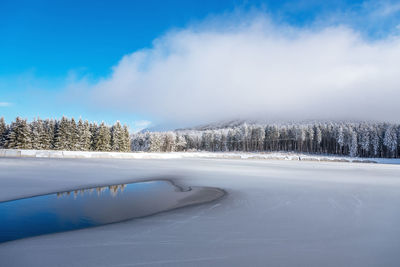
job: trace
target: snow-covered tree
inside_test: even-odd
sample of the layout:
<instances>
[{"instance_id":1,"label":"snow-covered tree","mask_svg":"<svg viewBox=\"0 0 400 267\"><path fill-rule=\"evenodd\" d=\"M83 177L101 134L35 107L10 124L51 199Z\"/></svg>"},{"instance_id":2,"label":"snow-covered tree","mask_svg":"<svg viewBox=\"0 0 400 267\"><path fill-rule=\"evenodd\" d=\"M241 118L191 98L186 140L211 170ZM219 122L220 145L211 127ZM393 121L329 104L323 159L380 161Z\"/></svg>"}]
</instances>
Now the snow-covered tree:
<instances>
[{"instance_id":1,"label":"snow-covered tree","mask_svg":"<svg viewBox=\"0 0 400 267\"><path fill-rule=\"evenodd\" d=\"M249 127L245 122L242 126L241 125L239 130L240 136L240 138L238 138L240 146L240 150L243 151L249 151L250 140Z\"/></svg>"},{"instance_id":2,"label":"snow-covered tree","mask_svg":"<svg viewBox=\"0 0 400 267\"><path fill-rule=\"evenodd\" d=\"M219 151L224 152L228 151L227 138L228 132L226 130L222 129L221 132L221 150Z\"/></svg>"},{"instance_id":3,"label":"snow-covered tree","mask_svg":"<svg viewBox=\"0 0 400 267\"><path fill-rule=\"evenodd\" d=\"M59 150L69 150L70 146L69 140L70 132L69 134L70 128L70 124L67 118L63 116L61 120L62 121L57 122L55 128L54 148L54 149Z\"/></svg>"},{"instance_id":4,"label":"snow-covered tree","mask_svg":"<svg viewBox=\"0 0 400 267\"><path fill-rule=\"evenodd\" d=\"M250 150L255 151L262 151L264 146L265 131L263 127L259 125L255 125L257 126L252 127L251 131L250 146Z\"/></svg>"},{"instance_id":5,"label":"snow-covered tree","mask_svg":"<svg viewBox=\"0 0 400 267\"><path fill-rule=\"evenodd\" d=\"M393 157L395 156L397 147L397 137L396 128L393 126L395 125L391 125L386 129L383 142L388 152L388 156Z\"/></svg>"},{"instance_id":6,"label":"snow-covered tree","mask_svg":"<svg viewBox=\"0 0 400 267\"><path fill-rule=\"evenodd\" d=\"M43 125L44 131L42 136L41 137L42 149L47 150L53 149L54 148L53 146L55 130L55 121L53 120L46 119L43 123Z\"/></svg>"},{"instance_id":7,"label":"snow-covered tree","mask_svg":"<svg viewBox=\"0 0 400 267\"><path fill-rule=\"evenodd\" d=\"M122 152L128 152L130 151L130 147L131 139L129 129L127 125L124 125L122 131L122 142L120 150Z\"/></svg>"},{"instance_id":8,"label":"snow-covered tree","mask_svg":"<svg viewBox=\"0 0 400 267\"><path fill-rule=\"evenodd\" d=\"M201 148L202 150L209 151L214 151L214 138L213 131L211 130L206 130L208 131L204 131L202 135Z\"/></svg>"},{"instance_id":9,"label":"snow-covered tree","mask_svg":"<svg viewBox=\"0 0 400 267\"><path fill-rule=\"evenodd\" d=\"M27 122L27 120L22 119L18 116L15 121L11 124L10 129L6 138L5 146L6 148L23 149L31 149L32 147L30 128Z\"/></svg>"},{"instance_id":10,"label":"snow-covered tree","mask_svg":"<svg viewBox=\"0 0 400 267\"><path fill-rule=\"evenodd\" d=\"M235 150L234 143L234 133L233 129L229 129L228 131L227 138L227 147L228 151L233 151Z\"/></svg>"},{"instance_id":11,"label":"snow-covered tree","mask_svg":"<svg viewBox=\"0 0 400 267\"><path fill-rule=\"evenodd\" d=\"M397 153L396 157L400 158L400 125L398 125L397 128Z\"/></svg>"},{"instance_id":12,"label":"snow-covered tree","mask_svg":"<svg viewBox=\"0 0 400 267\"><path fill-rule=\"evenodd\" d=\"M308 144L308 148L307 152L311 152L313 151L314 135L314 129L310 124L307 128L306 134L307 136Z\"/></svg>"},{"instance_id":13,"label":"snow-covered tree","mask_svg":"<svg viewBox=\"0 0 400 267\"><path fill-rule=\"evenodd\" d=\"M350 150L350 156L353 157L357 156L358 154L358 147L357 134L356 132L352 130L350 133L351 133L351 137Z\"/></svg>"},{"instance_id":14,"label":"snow-covered tree","mask_svg":"<svg viewBox=\"0 0 400 267\"><path fill-rule=\"evenodd\" d=\"M4 117L1 117L0 120L0 148L3 148L4 146L4 145L6 138L8 128L5 122Z\"/></svg>"},{"instance_id":15,"label":"snow-covered tree","mask_svg":"<svg viewBox=\"0 0 400 267\"><path fill-rule=\"evenodd\" d=\"M320 152L320 148L322 140L322 132L319 126L320 125L316 125L315 127L314 125L314 135L315 133L314 140L315 142L314 147L314 151L316 152Z\"/></svg>"},{"instance_id":16,"label":"snow-covered tree","mask_svg":"<svg viewBox=\"0 0 400 267\"><path fill-rule=\"evenodd\" d=\"M75 147L77 150L82 151L86 151L90 150L91 144L91 134L89 122L86 120L84 123L82 119L79 119L77 126L78 139L76 144Z\"/></svg>"},{"instance_id":17,"label":"snow-covered tree","mask_svg":"<svg viewBox=\"0 0 400 267\"><path fill-rule=\"evenodd\" d=\"M164 134L163 139L162 151L166 152L170 152L175 151L176 145L175 140L176 142L176 135L174 132L170 131L169 131Z\"/></svg>"},{"instance_id":18,"label":"snow-covered tree","mask_svg":"<svg viewBox=\"0 0 400 267\"><path fill-rule=\"evenodd\" d=\"M106 126L104 122L102 122L98 128L96 133L95 140L95 150L98 151L110 151L111 147L111 140L110 129Z\"/></svg>"},{"instance_id":19,"label":"snow-covered tree","mask_svg":"<svg viewBox=\"0 0 400 267\"><path fill-rule=\"evenodd\" d=\"M120 150L125 148L124 147L123 132L122 127L119 121L118 121L112 126L111 131L111 150L114 151L122 151Z\"/></svg>"},{"instance_id":20,"label":"snow-covered tree","mask_svg":"<svg viewBox=\"0 0 400 267\"><path fill-rule=\"evenodd\" d=\"M140 132L138 133L133 134L131 144L131 150L134 151L149 151L150 149L150 139L151 137L149 132L141 133Z\"/></svg>"},{"instance_id":21,"label":"snow-covered tree","mask_svg":"<svg viewBox=\"0 0 400 267\"><path fill-rule=\"evenodd\" d=\"M73 118L69 121L68 140L68 146L69 150L75 151L79 151L82 150L80 146L80 138L78 128L78 126L74 118Z\"/></svg>"},{"instance_id":22,"label":"snow-covered tree","mask_svg":"<svg viewBox=\"0 0 400 267\"><path fill-rule=\"evenodd\" d=\"M363 124L360 128L360 137L359 141L362 152L362 156L368 156L370 148L371 143L370 140L370 130L367 125Z\"/></svg>"},{"instance_id":23,"label":"snow-covered tree","mask_svg":"<svg viewBox=\"0 0 400 267\"><path fill-rule=\"evenodd\" d=\"M44 121L39 118L34 120L34 121L30 123L31 133L30 132L31 138L32 148L34 149L41 150L48 149L49 146L47 138L47 134L46 129L44 123Z\"/></svg>"},{"instance_id":24,"label":"snow-covered tree","mask_svg":"<svg viewBox=\"0 0 400 267\"><path fill-rule=\"evenodd\" d=\"M343 152L343 150L342 150L344 146L345 142L344 137L344 133L342 125L341 124L338 128L337 139L336 141L338 145L339 150L339 154L342 154Z\"/></svg>"},{"instance_id":25,"label":"snow-covered tree","mask_svg":"<svg viewBox=\"0 0 400 267\"><path fill-rule=\"evenodd\" d=\"M373 156L379 156L380 146L380 139L378 133L376 129L373 129L371 133L371 139L373 152Z\"/></svg>"},{"instance_id":26,"label":"snow-covered tree","mask_svg":"<svg viewBox=\"0 0 400 267\"><path fill-rule=\"evenodd\" d=\"M158 152L162 151L163 143L164 142L163 137L160 133L152 133L150 136L150 140L149 151L152 152Z\"/></svg>"},{"instance_id":27,"label":"snow-covered tree","mask_svg":"<svg viewBox=\"0 0 400 267\"><path fill-rule=\"evenodd\" d=\"M96 122L94 122L89 124L89 129L91 138L90 139L90 150L95 151L96 149L96 139L98 131L98 126Z\"/></svg>"},{"instance_id":28,"label":"snow-covered tree","mask_svg":"<svg viewBox=\"0 0 400 267\"><path fill-rule=\"evenodd\" d=\"M178 151L182 151L186 150L186 144L187 146L186 140L183 135L182 135L178 133L176 136L175 145L175 150Z\"/></svg>"}]
</instances>

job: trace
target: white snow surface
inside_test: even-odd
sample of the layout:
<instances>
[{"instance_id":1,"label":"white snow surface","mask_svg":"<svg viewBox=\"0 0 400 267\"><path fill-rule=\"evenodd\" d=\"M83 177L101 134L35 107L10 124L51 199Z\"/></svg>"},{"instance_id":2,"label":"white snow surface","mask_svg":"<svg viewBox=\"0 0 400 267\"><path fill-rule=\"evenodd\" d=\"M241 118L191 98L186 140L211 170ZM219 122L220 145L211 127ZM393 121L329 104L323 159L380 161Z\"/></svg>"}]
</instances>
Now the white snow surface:
<instances>
[{"instance_id":1,"label":"white snow surface","mask_svg":"<svg viewBox=\"0 0 400 267\"><path fill-rule=\"evenodd\" d=\"M0 266L329 266L400 266L400 165L338 162L214 159L200 158L140 159L93 159L7 158L0 158L0 201L57 191L65 191L73 188L161 178L169 178L183 186L211 186L225 189L228 194L222 199L212 203L179 209L148 217L115 224L81 230L35 237L0 244Z\"/></svg>"},{"instance_id":2,"label":"white snow surface","mask_svg":"<svg viewBox=\"0 0 400 267\"><path fill-rule=\"evenodd\" d=\"M10 149L0 149L0 157L26 157L49 158L99 158L132 159L171 159L194 158L206 158L229 159L255 159L278 160L318 161L349 162L377 163L390 164L400 164L400 159L380 158L367 158L327 155L309 154L286 152L207 152L203 151L197 152L133 152L129 153L117 152L102 152L80 151L65 151L43 150L32 150Z\"/></svg>"}]
</instances>

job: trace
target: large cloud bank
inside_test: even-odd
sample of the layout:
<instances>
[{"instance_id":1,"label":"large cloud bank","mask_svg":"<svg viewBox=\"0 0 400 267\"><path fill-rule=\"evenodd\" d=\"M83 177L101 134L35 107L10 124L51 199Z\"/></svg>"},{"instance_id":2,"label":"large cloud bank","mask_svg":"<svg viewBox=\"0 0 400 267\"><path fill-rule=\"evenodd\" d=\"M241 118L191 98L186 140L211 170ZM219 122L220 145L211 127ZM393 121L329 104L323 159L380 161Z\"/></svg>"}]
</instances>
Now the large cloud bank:
<instances>
[{"instance_id":1,"label":"large cloud bank","mask_svg":"<svg viewBox=\"0 0 400 267\"><path fill-rule=\"evenodd\" d=\"M364 39L355 31L347 27L301 28L277 25L262 16L246 22L202 26L171 32L156 40L152 48L140 50L125 56L114 68L111 76L100 81L91 87L92 99L111 108L122 108L142 114L147 114L159 120L192 124L236 118L248 118L270 120L299 120L318 119L400 121L400 37L390 36L385 39L370 41Z\"/></svg>"}]
</instances>

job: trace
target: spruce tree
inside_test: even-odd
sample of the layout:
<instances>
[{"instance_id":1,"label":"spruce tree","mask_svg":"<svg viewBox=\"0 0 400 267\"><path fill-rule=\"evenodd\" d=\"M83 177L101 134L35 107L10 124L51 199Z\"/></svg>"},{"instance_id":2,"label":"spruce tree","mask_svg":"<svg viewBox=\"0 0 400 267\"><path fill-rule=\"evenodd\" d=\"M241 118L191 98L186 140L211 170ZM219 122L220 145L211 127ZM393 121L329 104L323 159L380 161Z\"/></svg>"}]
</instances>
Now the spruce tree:
<instances>
[{"instance_id":1,"label":"spruce tree","mask_svg":"<svg viewBox=\"0 0 400 267\"><path fill-rule=\"evenodd\" d=\"M78 124L79 139L80 145L80 150L85 151L89 151L91 146L91 134L89 122L86 120L82 125L81 120L80 120Z\"/></svg>"},{"instance_id":2,"label":"spruce tree","mask_svg":"<svg viewBox=\"0 0 400 267\"><path fill-rule=\"evenodd\" d=\"M69 138L69 145L68 143L69 150L76 151L82 150L80 148L80 144L79 140L80 140L78 129L78 126L74 118L72 118L69 123L69 132L68 130Z\"/></svg>"},{"instance_id":3,"label":"spruce tree","mask_svg":"<svg viewBox=\"0 0 400 267\"><path fill-rule=\"evenodd\" d=\"M114 151L123 151L124 149L122 126L118 120L112 127L111 132L111 150Z\"/></svg>"},{"instance_id":4,"label":"spruce tree","mask_svg":"<svg viewBox=\"0 0 400 267\"><path fill-rule=\"evenodd\" d=\"M125 152L129 152L131 149L130 150L131 144L130 135L129 130L127 125L125 125L123 126L122 135L122 146L121 151Z\"/></svg>"},{"instance_id":5,"label":"spruce tree","mask_svg":"<svg viewBox=\"0 0 400 267\"><path fill-rule=\"evenodd\" d=\"M396 128L392 125L386 129L384 137L383 142L385 146L387 151L387 155L385 156L393 157L396 155L397 143L397 139Z\"/></svg>"},{"instance_id":6,"label":"spruce tree","mask_svg":"<svg viewBox=\"0 0 400 267\"><path fill-rule=\"evenodd\" d=\"M47 145L46 134L44 123L40 118L36 119L31 123L30 122L31 134L32 149L43 150L41 149L46 149Z\"/></svg>"},{"instance_id":7,"label":"spruce tree","mask_svg":"<svg viewBox=\"0 0 400 267\"><path fill-rule=\"evenodd\" d=\"M358 148L357 133L353 130L351 130L350 133L351 134L350 137L351 138L350 145L350 150L349 155L352 157L356 157L358 154Z\"/></svg>"},{"instance_id":8,"label":"spruce tree","mask_svg":"<svg viewBox=\"0 0 400 267\"><path fill-rule=\"evenodd\" d=\"M70 128L69 121L63 116L61 120L56 124L55 131L54 145L54 149L59 150L68 150L69 148L69 132Z\"/></svg>"},{"instance_id":9,"label":"spruce tree","mask_svg":"<svg viewBox=\"0 0 400 267\"><path fill-rule=\"evenodd\" d=\"M111 141L110 129L102 122L98 128L97 133L95 139L95 150L98 151L110 151L111 147L110 145Z\"/></svg>"},{"instance_id":10,"label":"spruce tree","mask_svg":"<svg viewBox=\"0 0 400 267\"><path fill-rule=\"evenodd\" d=\"M18 149L31 149L32 147L29 124L28 125L26 120L22 119L19 117L17 117L15 122L12 123L6 139L5 147L7 148Z\"/></svg>"},{"instance_id":11,"label":"spruce tree","mask_svg":"<svg viewBox=\"0 0 400 267\"><path fill-rule=\"evenodd\" d=\"M44 122L44 135L42 138L43 145L43 149L48 150L53 149L53 144L55 125L55 121L53 120L46 119Z\"/></svg>"},{"instance_id":12,"label":"spruce tree","mask_svg":"<svg viewBox=\"0 0 400 267\"><path fill-rule=\"evenodd\" d=\"M0 120L0 148L3 148L4 147L4 143L5 141L8 128L5 122L4 117L1 117Z\"/></svg>"},{"instance_id":13,"label":"spruce tree","mask_svg":"<svg viewBox=\"0 0 400 267\"><path fill-rule=\"evenodd\" d=\"M96 149L96 143L98 131L98 127L96 122L89 124L90 138L90 150L95 151Z\"/></svg>"}]
</instances>

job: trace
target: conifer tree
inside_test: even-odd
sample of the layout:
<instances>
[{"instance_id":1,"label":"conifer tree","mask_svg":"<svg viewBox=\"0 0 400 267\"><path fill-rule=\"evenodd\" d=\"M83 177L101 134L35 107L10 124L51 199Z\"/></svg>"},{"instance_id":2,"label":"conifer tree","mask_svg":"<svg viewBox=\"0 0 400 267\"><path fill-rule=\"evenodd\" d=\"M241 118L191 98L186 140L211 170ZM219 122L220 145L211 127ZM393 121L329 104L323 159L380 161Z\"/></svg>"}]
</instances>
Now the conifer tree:
<instances>
[{"instance_id":1,"label":"conifer tree","mask_svg":"<svg viewBox=\"0 0 400 267\"><path fill-rule=\"evenodd\" d=\"M78 130L78 126L74 118L73 118L69 121L68 140L68 144L69 150L75 151L79 151L81 150L80 145L80 138Z\"/></svg>"},{"instance_id":2,"label":"conifer tree","mask_svg":"<svg viewBox=\"0 0 400 267\"><path fill-rule=\"evenodd\" d=\"M397 139L396 128L392 125L386 129L383 142L386 147L387 151L388 151L387 156L392 157L394 157L396 153L395 154L397 147Z\"/></svg>"},{"instance_id":3,"label":"conifer tree","mask_svg":"<svg viewBox=\"0 0 400 267\"><path fill-rule=\"evenodd\" d=\"M175 147L176 145L175 143L176 139L176 135L174 132L170 131L164 134L163 139L162 151L166 152L170 152L175 151Z\"/></svg>"},{"instance_id":4,"label":"conifer tree","mask_svg":"<svg viewBox=\"0 0 400 267\"><path fill-rule=\"evenodd\" d=\"M22 119L19 117L17 117L15 122L12 123L6 139L5 147L7 148L22 149L31 149L32 147L30 131L30 129L28 125L26 120Z\"/></svg>"},{"instance_id":5,"label":"conifer tree","mask_svg":"<svg viewBox=\"0 0 400 267\"><path fill-rule=\"evenodd\" d=\"M123 152L129 152L130 150L131 143L129 130L127 125L125 125L123 126L122 135L122 145L123 143L121 150Z\"/></svg>"},{"instance_id":6,"label":"conifer tree","mask_svg":"<svg viewBox=\"0 0 400 267\"><path fill-rule=\"evenodd\" d=\"M186 140L183 135L177 134L176 137L175 146L175 150L178 151L183 151L185 150L187 145ZM220 142L219 143L220 145Z\"/></svg>"},{"instance_id":7,"label":"conifer tree","mask_svg":"<svg viewBox=\"0 0 400 267\"><path fill-rule=\"evenodd\" d=\"M96 141L98 130L98 126L96 122L94 122L89 124L90 138L90 150L95 151L96 149Z\"/></svg>"},{"instance_id":8,"label":"conifer tree","mask_svg":"<svg viewBox=\"0 0 400 267\"><path fill-rule=\"evenodd\" d=\"M5 122L4 117L1 117L0 120L0 148L3 148L4 147L4 143L5 141L8 128Z\"/></svg>"},{"instance_id":9,"label":"conifer tree","mask_svg":"<svg viewBox=\"0 0 400 267\"><path fill-rule=\"evenodd\" d=\"M320 147L322 140L322 132L320 128L321 127L315 126L314 129L314 134L315 134L314 138L315 142L314 149L315 152L319 152L320 151Z\"/></svg>"},{"instance_id":10,"label":"conifer tree","mask_svg":"<svg viewBox=\"0 0 400 267\"><path fill-rule=\"evenodd\" d=\"M362 125L360 129L360 136L359 141L361 149L361 156L367 156L369 152L370 148L370 130L366 125Z\"/></svg>"},{"instance_id":11,"label":"conifer tree","mask_svg":"<svg viewBox=\"0 0 400 267\"><path fill-rule=\"evenodd\" d=\"M350 156L353 157L357 156L358 154L358 146L357 135L355 131L351 130L351 137L350 141L351 139L350 148Z\"/></svg>"},{"instance_id":12,"label":"conifer tree","mask_svg":"<svg viewBox=\"0 0 400 267\"><path fill-rule=\"evenodd\" d=\"M97 133L95 139L95 150L98 151L110 151L111 147L111 140L110 129L102 122L98 128Z\"/></svg>"},{"instance_id":13,"label":"conifer tree","mask_svg":"<svg viewBox=\"0 0 400 267\"><path fill-rule=\"evenodd\" d=\"M32 149L43 150L43 149L47 149L48 145L47 140L47 135L44 123L39 117L32 122L30 124L31 131L30 133L31 135Z\"/></svg>"},{"instance_id":14,"label":"conifer tree","mask_svg":"<svg viewBox=\"0 0 400 267\"><path fill-rule=\"evenodd\" d=\"M112 126L111 133L111 150L114 151L123 151L125 147L123 136L123 134L122 127L119 121L118 121Z\"/></svg>"},{"instance_id":15,"label":"conifer tree","mask_svg":"<svg viewBox=\"0 0 400 267\"><path fill-rule=\"evenodd\" d=\"M80 119L78 123L79 142L79 150L86 151L90 150L91 144L91 134L89 122L87 120L84 122Z\"/></svg>"},{"instance_id":16,"label":"conifer tree","mask_svg":"<svg viewBox=\"0 0 400 267\"><path fill-rule=\"evenodd\" d=\"M69 122L66 117L63 116L61 120L56 125L54 143L54 149L59 150L69 150L69 134L70 126Z\"/></svg>"},{"instance_id":17,"label":"conifer tree","mask_svg":"<svg viewBox=\"0 0 400 267\"><path fill-rule=\"evenodd\" d=\"M158 152L162 151L163 140L161 134L159 133L149 133L149 151L152 152Z\"/></svg>"},{"instance_id":18,"label":"conifer tree","mask_svg":"<svg viewBox=\"0 0 400 267\"><path fill-rule=\"evenodd\" d=\"M46 119L44 122L44 133L45 133L42 139L43 145L43 149L48 150L53 149L54 134L55 128L55 122L52 118L52 120Z\"/></svg>"},{"instance_id":19,"label":"conifer tree","mask_svg":"<svg viewBox=\"0 0 400 267\"><path fill-rule=\"evenodd\" d=\"M371 139L373 152L372 156L379 156L379 152L380 140L378 133L376 129L374 129L371 134Z\"/></svg>"}]
</instances>

